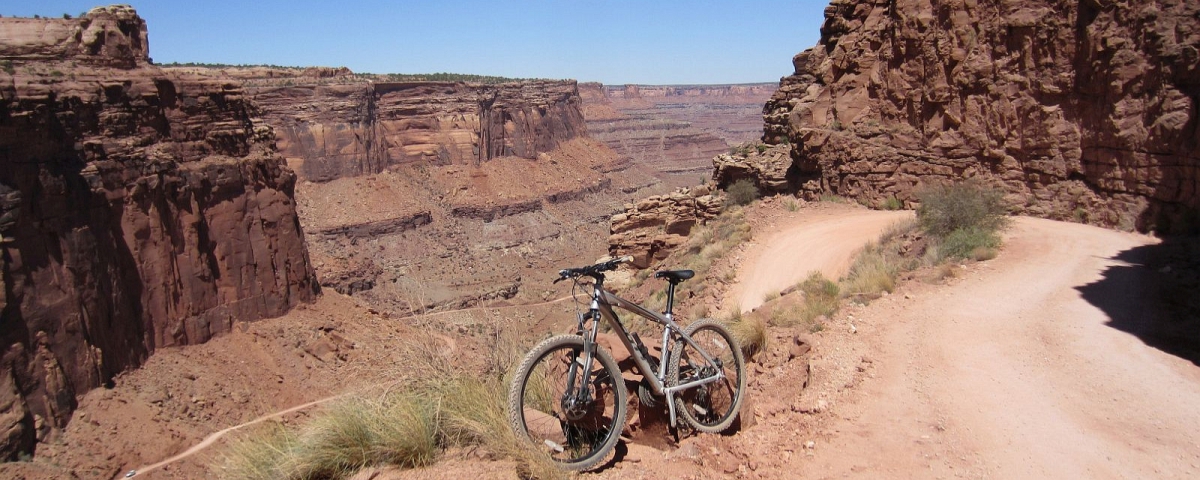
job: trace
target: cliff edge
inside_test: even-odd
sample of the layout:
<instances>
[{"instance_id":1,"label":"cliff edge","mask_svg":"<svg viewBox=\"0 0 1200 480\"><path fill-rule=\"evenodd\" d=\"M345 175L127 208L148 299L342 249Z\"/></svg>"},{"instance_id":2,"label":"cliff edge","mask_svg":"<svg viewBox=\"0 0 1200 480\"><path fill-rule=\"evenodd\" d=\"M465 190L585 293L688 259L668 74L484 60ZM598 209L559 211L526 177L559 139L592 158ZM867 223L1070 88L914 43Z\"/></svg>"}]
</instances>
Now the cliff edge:
<instances>
[{"instance_id":1,"label":"cliff edge","mask_svg":"<svg viewBox=\"0 0 1200 480\"><path fill-rule=\"evenodd\" d=\"M0 458L11 459L34 452L35 445L66 425L81 393L110 381L118 372L140 365L156 348L199 343L231 329L234 322L280 315L318 293L298 219L293 193L295 176L275 149L273 131L257 119L240 86L226 82L177 78L148 63L145 24L130 6L100 7L77 19L0 18L0 156L0 314Z\"/></svg>"}]
</instances>

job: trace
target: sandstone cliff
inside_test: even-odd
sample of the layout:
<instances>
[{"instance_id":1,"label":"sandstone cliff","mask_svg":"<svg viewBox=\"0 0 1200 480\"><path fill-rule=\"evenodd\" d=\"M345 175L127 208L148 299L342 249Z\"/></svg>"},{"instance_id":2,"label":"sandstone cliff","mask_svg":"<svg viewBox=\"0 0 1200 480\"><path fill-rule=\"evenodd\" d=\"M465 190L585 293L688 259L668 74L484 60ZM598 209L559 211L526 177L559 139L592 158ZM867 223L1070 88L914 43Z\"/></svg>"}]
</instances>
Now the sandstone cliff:
<instances>
[{"instance_id":1,"label":"sandstone cliff","mask_svg":"<svg viewBox=\"0 0 1200 480\"><path fill-rule=\"evenodd\" d=\"M1200 6L1196 2L1104 0L833 0L827 10L820 43L794 57L795 74L785 78L765 109L765 142L790 141L795 167L792 181L810 195L827 191L876 205L892 195L911 205L914 189L925 183L977 177L1005 188L1016 212L1125 228L1162 229L1200 207L1200 152L1196 151L1200 132Z\"/></svg>"},{"instance_id":2,"label":"sandstone cliff","mask_svg":"<svg viewBox=\"0 0 1200 480\"><path fill-rule=\"evenodd\" d=\"M0 58L6 67L0 74L0 256L3 262L0 337L0 457L11 459L34 450L35 444L66 424L80 394L109 381L119 372L142 363L157 348L203 342L243 321L279 315L317 293L293 198L295 177L275 150L272 130L258 120L241 87L226 82L175 78L148 63L145 24L130 7L104 7L73 20L0 19Z\"/></svg>"},{"instance_id":3,"label":"sandstone cliff","mask_svg":"<svg viewBox=\"0 0 1200 480\"><path fill-rule=\"evenodd\" d=\"M275 128L281 152L288 158L303 159L296 169L305 180L320 181L381 172L389 166L419 163L438 165L477 165L498 157L511 156L532 159L586 133L575 81L531 81L489 85L454 82L427 82L375 83L348 77L337 83L326 83L305 79L282 82L252 82L248 88L255 103L261 107L264 120Z\"/></svg>"}]
</instances>

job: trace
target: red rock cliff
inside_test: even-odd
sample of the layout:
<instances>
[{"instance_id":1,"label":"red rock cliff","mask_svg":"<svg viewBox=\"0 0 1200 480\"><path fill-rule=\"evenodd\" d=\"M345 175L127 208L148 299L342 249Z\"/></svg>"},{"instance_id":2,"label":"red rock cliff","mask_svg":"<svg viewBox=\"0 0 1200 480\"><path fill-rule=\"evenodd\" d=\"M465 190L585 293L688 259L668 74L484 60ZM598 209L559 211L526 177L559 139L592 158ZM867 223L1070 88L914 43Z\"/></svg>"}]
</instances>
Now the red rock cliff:
<instances>
[{"instance_id":1,"label":"red rock cliff","mask_svg":"<svg viewBox=\"0 0 1200 480\"><path fill-rule=\"evenodd\" d=\"M375 83L347 78L338 84L300 78L281 81L251 82L253 99L263 110L264 119L275 128L283 155L303 160L298 169L303 178L316 181L381 172L385 167L422 161L438 165L477 165L498 157L511 156L533 159L573 139L588 136L575 81L530 81L488 85L448 82Z\"/></svg>"},{"instance_id":2,"label":"red rock cliff","mask_svg":"<svg viewBox=\"0 0 1200 480\"><path fill-rule=\"evenodd\" d=\"M279 315L314 296L317 288L293 202L294 175L274 149L271 129L254 118L255 111L239 86L220 82L177 78L147 64L145 24L130 7L105 7L73 20L0 19L0 59L6 68L0 72L0 257L3 265L0 286L0 458L32 452L36 442L67 423L79 395L112 379L119 371L139 365L158 347L199 343L231 329L232 323Z\"/></svg>"},{"instance_id":3,"label":"red rock cliff","mask_svg":"<svg viewBox=\"0 0 1200 480\"><path fill-rule=\"evenodd\" d=\"M826 191L877 204L890 195L911 202L914 188L926 182L976 177L1004 186L1018 212L1126 228L1162 228L1200 207L1200 113L1200 3L1155 0L833 0L827 9L820 44L794 57L795 74L782 80L780 89L765 107L765 141L791 140L797 184L808 192Z\"/></svg>"}]
</instances>

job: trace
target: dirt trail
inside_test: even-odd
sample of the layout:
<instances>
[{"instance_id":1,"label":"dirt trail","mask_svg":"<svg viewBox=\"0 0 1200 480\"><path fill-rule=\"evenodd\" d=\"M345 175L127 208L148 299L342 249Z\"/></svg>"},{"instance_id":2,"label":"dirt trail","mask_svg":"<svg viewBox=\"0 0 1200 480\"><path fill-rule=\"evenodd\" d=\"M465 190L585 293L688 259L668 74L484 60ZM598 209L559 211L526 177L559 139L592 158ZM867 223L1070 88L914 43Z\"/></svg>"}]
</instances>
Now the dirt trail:
<instances>
[{"instance_id":1,"label":"dirt trail","mask_svg":"<svg viewBox=\"0 0 1200 480\"><path fill-rule=\"evenodd\" d=\"M1200 478L1200 367L1151 347L1132 335L1107 326L1110 316L1085 300L1078 289L1101 280L1106 268L1123 263L1112 259L1120 252L1156 241L1148 237L1047 220L1019 218L1008 234L1002 255L950 287L916 286L913 294L871 304L857 321L876 369L839 409L815 453L792 464L802 478ZM1147 280L1146 275L1103 279L1131 283L1108 290L1130 293L1115 301L1127 312L1152 312L1137 293Z\"/></svg>"},{"instance_id":2,"label":"dirt trail","mask_svg":"<svg viewBox=\"0 0 1200 480\"><path fill-rule=\"evenodd\" d=\"M828 278L835 280L846 273L854 253L867 243L875 239L891 224L914 217L910 211L879 211L836 205L834 208L807 211L789 220L781 221L779 229L748 250L738 276L739 292L735 292L730 298L737 299L740 310L745 313L761 305L766 295L776 293L801 281L812 271L818 271Z\"/></svg>"}]
</instances>

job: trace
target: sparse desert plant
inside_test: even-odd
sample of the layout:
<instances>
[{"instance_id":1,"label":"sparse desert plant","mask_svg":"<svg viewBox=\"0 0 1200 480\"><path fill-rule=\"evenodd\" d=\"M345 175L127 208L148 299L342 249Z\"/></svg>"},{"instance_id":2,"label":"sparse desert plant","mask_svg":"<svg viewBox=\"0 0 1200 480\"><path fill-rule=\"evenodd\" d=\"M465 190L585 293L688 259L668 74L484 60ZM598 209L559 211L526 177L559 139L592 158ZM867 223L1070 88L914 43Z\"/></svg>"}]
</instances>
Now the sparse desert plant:
<instances>
[{"instance_id":1,"label":"sparse desert plant","mask_svg":"<svg viewBox=\"0 0 1200 480\"><path fill-rule=\"evenodd\" d=\"M726 205L748 205L759 197L759 192L753 181L746 178L735 181L726 188Z\"/></svg>"},{"instance_id":2,"label":"sparse desert plant","mask_svg":"<svg viewBox=\"0 0 1200 480\"><path fill-rule=\"evenodd\" d=\"M790 212L795 212L799 210L799 205L797 201L793 199L788 199L784 201L785 209Z\"/></svg>"},{"instance_id":3,"label":"sparse desert plant","mask_svg":"<svg viewBox=\"0 0 1200 480\"><path fill-rule=\"evenodd\" d=\"M899 210L903 208L903 203L897 198L893 196L889 196L883 203L883 208L887 210Z\"/></svg>"},{"instance_id":4,"label":"sparse desert plant","mask_svg":"<svg viewBox=\"0 0 1200 480\"><path fill-rule=\"evenodd\" d=\"M821 273L813 271L804 281L799 284L798 289L804 293L804 303L800 311L800 319L807 323L812 323L819 316L831 317L840 307L839 297L840 289L838 285L824 277Z\"/></svg>"},{"instance_id":5,"label":"sparse desert plant","mask_svg":"<svg viewBox=\"0 0 1200 480\"><path fill-rule=\"evenodd\" d=\"M844 295L866 300L877 297L884 292L892 293L895 289L897 276L901 268L901 259L896 256L890 255L885 249L874 243L869 243L856 256L846 277L842 282Z\"/></svg>"},{"instance_id":6,"label":"sparse desert plant","mask_svg":"<svg viewBox=\"0 0 1200 480\"><path fill-rule=\"evenodd\" d=\"M820 201L825 202L844 204L849 202L846 198L836 194L830 193L824 193L820 195Z\"/></svg>"},{"instance_id":7,"label":"sparse desert plant","mask_svg":"<svg viewBox=\"0 0 1200 480\"><path fill-rule=\"evenodd\" d=\"M738 343L746 359L752 360L760 353L766 351L769 346L769 337L767 331L767 325L765 321L759 317L755 316L748 317L740 316L738 321L729 322L731 332Z\"/></svg>"},{"instance_id":8,"label":"sparse desert plant","mask_svg":"<svg viewBox=\"0 0 1200 480\"><path fill-rule=\"evenodd\" d=\"M999 190L972 182L949 184L925 189L919 192L920 206L917 211L917 217L922 229L929 234L939 238L946 238L955 230L971 228L994 232L1006 226L1008 222L1006 206L1003 201L1003 194Z\"/></svg>"},{"instance_id":9,"label":"sparse desert plant","mask_svg":"<svg viewBox=\"0 0 1200 480\"><path fill-rule=\"evenodd\" d=\"M969 227L955 230L945 237L940 246L940 254L945 258L984 260L994 258L1001 241L999 235L994 231L978 227Z\"/></svg>"},{"instance_id":10,"label":"sparse desert plant","mask_svg":"<svg viewBox=\"0 0 1200 480\"><path fill-rule=\"evenodd\" d=\"M297 434L275 422L233 439L218 456L216 460L215 472L219 478L233 480L270 480L295 477L287 470L293 462L294 451L298 441Z\"/></svg>"},{"instance_id":11,"label":"sparse desert plant","mask_svg":"<svg viewBox=\"0 0 1200 480\"><path fill-rule=\"evenodd\" d=\"M772 292L765 294L763 299L763 303L768 303L775 300L779 299L781 297L780 292L776 291Z\"/></svg>"}]
</instances>

